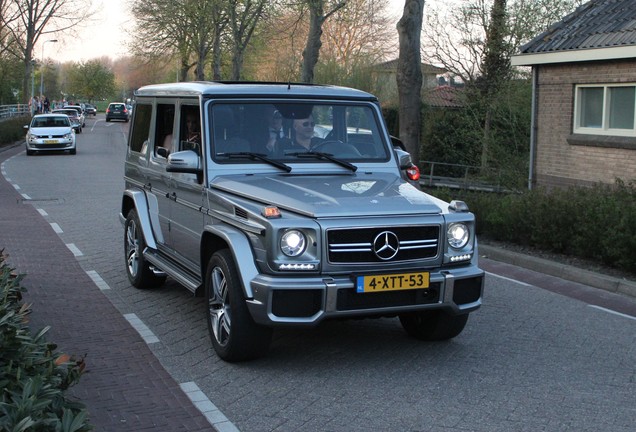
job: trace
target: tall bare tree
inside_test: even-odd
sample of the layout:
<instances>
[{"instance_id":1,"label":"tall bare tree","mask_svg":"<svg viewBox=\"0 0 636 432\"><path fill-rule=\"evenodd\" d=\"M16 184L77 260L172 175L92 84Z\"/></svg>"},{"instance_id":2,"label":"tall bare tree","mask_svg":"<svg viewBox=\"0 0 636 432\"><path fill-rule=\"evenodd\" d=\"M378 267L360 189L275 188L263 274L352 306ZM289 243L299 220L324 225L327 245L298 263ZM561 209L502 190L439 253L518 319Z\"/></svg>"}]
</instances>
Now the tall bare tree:
<instances>
[{"instance_id":1,"label":"tall bare tree","mask_svg":"<svg viewBox=\"0 0 636 432\"><path fill-rule=\"evenodd\" d=\"M34 49L40 39L70 29L88 19L91 14L88 3L69 0L5 0L5 4L0 17L0 27L9 42L4 48L13 56L23 62L24 68L24 75L22 81L22 93L24 102L28 99L31 75L34 64Z\"/></svg>"},{"instance_id":2,"label":"tall bare tree","mask_svg":"<svg viewBox=\"0 0 636 432\"><path fill-rule=\"evenodd\" d=\"M419 164L421 125L421 97L422 75L420 49L422 45L420 41L423 18L424 0L405 0L405 4L403 14L397 25L399 40L399 53L397 75L397 82L399 102L399 135L412 157L415 164Z\"/></svg>"},{"instance_id":3,"label":"tall bare tree","mask_svg":"<svg viewBox=\"0 0 636 432\"><path fill-rule=\"evenodd\" d=\"M423 52L430 61L443 67L465 82L471 82L484 73L482 62L484 58L488 32L494 0L453 0L444 3L444 10L430 9L427 14L423 42ZM508 0L506 7L506 20L503 38L505 42L506 55L509 57L517 51L519 47L582 4L586 0Z\"/></svg>"},{"instance_id":4,"label":"tall bare tree","mask_svg":"<svg viewBox=\"0 0 636 432\"><path fill-rule=\"evenodd\" d=\"M346 0L339 1L321 0L305 0L309 11L309 27L307 40L303 54L303 60L301 74L301 81L307 83L312 83L314 78L314 69L319 59L320 49L322 45L321 37L323 32L322 27L324 23L328 18L346 5Z\"/></svg>"},{"instance_id":5,"label":"tall bare tree","mask_svg":"<svg viewBox=\"0 0 636 432\"><path fill-rule=\"evenodd\" d=\"M268 0L229 0L228 8L229 22L232 34L232 80L240 80L245 51L250 41L257 26L265 14L265 7L271 2Z\"/></svg>"},{"instance_id":6,"label":"tall bare tree","mask_svg":"<svg viewBox=\"0 0 636 432\"><path fill-rule=\"evenodd\" d=\"M345 69L346 73L350 73L364 62L378 63L385 60L391 41L394 37L394 30L390 24L391 20L388 16L386 0L348 0L346 7L339 10L323 25L323 37L324 41L321 47L321 57L334 60Z\"/></svg>"}]
</instances>

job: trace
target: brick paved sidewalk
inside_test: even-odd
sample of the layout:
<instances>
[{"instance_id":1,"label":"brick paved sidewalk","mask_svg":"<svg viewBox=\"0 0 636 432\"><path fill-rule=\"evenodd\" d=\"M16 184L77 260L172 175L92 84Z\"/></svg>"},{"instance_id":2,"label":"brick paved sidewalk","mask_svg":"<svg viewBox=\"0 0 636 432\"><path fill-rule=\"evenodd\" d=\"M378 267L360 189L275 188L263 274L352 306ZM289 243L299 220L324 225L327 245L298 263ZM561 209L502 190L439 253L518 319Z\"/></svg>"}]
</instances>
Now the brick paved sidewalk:
<instances>
[{"instance_id":1,"label":"brick paved sidewalk","mask_svg":"<svg viewBox=\"0 0 636 432\"><path fill-rule=\"evenodd\" d=\"M78 355L86 355L87 371L82 377L79 384L71 388L69 394L77 398L88 407L90 423L99 431L211 431L215 430L202 413L196 408L177 383L165 370L139 335L101 292L51 227L32 205L23 203L21 195L0 175L0 248L9 256L6 262L19 273L27 274L22 283L28 291L23 300L32 304L31 327L34 332L48 325L52 326L45 339L57 344L60 352ZM22 150L21 146L0 152L0 163Z\"/></svg>"}]
</instances>

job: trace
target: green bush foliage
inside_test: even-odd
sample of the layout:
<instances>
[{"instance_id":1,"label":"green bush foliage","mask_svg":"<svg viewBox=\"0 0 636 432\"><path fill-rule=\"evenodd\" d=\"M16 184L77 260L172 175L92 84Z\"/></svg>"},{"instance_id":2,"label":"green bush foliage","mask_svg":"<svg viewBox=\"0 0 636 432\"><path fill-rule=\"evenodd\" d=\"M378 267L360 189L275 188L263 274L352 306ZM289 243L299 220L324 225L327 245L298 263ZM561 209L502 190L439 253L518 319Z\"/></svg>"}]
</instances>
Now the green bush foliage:
<instances>
[{"instance_id":1,"label":"green bush foliage","mask_svg":"<svg viewBox=\"0 0 636 432\"><path fill-rule=\"evenodd\" d=\"M542 250L595 260L615 268L636 273L636 260L633 253L636 248L636 181L627 183L617 180L615 185L597 185L591 188L577 187L550 190L538 189L521 193L503 194L449 189L430 191L443 200L463 199L477 218L477 233L485 238L537 248Z\"/></svg>"},{"instance_id":2,"label":"green bush foliage","mask_svg":"<svg viewBox=\"0 0 636 432\"><path fill-rule=\"evenodd\" d=\"M63 392L78 382L84 368L84 359L75 359L68 355L56 352L56 345L45 341L44 337L48 327L32 335L28 325L29 305L22 303L22 294L26 290L19 285L24 275L18 275L6 264L4 254L0 251L0 387L0 430L13 432L34 431L77 432L88 431L93 429L87 421L87 412L82 403L70 400Z\"/></svg>"},{"instance_id":3,"label":"green bush foliage","mask_svg":"<svg viewBox=\"0 0 636 432\"><path fill-rule=\"evenodd\" d=\"M11 144L24 138L26 134L26 130L22 127L30 123L30 117L26 116L27 117L16 117L2 121L0 124L0 146L5 145Z\"/></svg>"}]
</instances>

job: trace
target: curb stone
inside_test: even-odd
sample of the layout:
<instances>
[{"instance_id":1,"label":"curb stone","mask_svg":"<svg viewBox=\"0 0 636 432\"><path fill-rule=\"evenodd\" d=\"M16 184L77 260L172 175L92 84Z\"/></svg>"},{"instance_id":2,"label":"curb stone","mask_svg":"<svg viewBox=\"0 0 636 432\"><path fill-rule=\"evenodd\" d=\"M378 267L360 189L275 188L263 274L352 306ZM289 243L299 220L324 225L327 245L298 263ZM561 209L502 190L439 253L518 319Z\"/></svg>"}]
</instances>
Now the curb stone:
<instances>
[{"instance_id":1,"label":"curb stone","mask_svg":"<svg viewBox=\"0 0 636 432\"><path fill-rule=\"evenodd\" d=\"M631 297L636 298L636 282L593 272L576 267L547 260L482 244L479 244L479 251L480 256L491 260L503 262L570 281L579 283L610 292L623 294Z\"/></svg>"}]
</instances>

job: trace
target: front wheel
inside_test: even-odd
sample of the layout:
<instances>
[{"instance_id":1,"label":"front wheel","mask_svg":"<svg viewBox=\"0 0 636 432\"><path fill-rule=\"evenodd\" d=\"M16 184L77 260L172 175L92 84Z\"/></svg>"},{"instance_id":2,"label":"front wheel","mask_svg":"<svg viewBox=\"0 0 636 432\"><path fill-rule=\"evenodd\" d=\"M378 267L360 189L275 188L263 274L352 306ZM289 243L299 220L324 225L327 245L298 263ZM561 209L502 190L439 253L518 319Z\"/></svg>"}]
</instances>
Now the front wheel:
<instances>
[{"instance_id":1,"label":"front wheel","mask_svg":"<svg viewBox=\"0 0 636 432\"><path fill-rule=\"evenodd\" d=\"M207 300L206 314L209 332L213 346L218 356L225 361L232 362L254 359L263 356L267 353L272 336L272 329L255 323L249 314L235 262L231 253L227 248L213 254L207 267L205 283L205 296Z\"/></svg>"},{"instance_id":2,"label":"front wheel","mask_svg":"<svg viewBox=\"0 0 636 432\"><path fill-rule=\"evenodd\" d=\"M468 319L468 314L454 315L442 310L415 312L400 315L399 318L404 330L411 336L418 339L428 341L438 341L447 340L456 337L463 331Z\"/></svg>"},{"instance_id":3,"label":"front wheel","mask_svg":"<svg viewBox=\"0 0 636 432\"><path fill-rule=\"evenodd\" d=\"M146 246L138 216L135 210L129 210L125 225L125 231L124 244L127 276L131 284L136 287L142 289L159 286L165 283L166 275L156 275L150 265L143 256L143 251Z\"/></svg>"}]
</instances>

